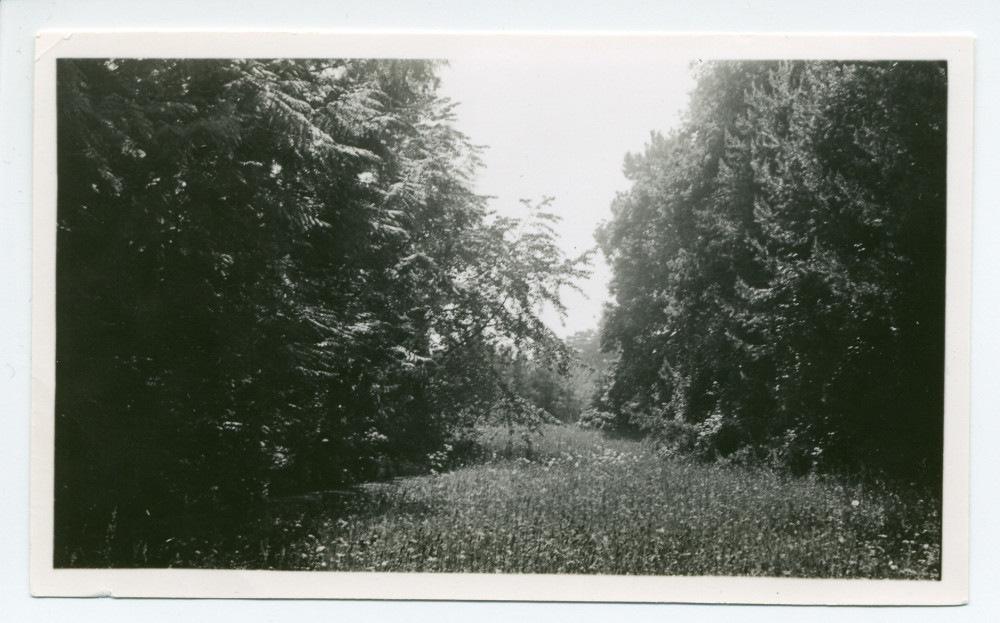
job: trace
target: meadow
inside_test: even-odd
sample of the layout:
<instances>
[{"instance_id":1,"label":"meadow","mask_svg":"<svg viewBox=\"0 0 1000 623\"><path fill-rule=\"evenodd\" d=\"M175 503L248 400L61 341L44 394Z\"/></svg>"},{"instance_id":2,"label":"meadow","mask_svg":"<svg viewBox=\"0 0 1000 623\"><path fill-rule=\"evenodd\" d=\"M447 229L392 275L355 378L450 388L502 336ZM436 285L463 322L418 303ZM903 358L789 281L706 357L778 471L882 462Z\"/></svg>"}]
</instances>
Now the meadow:
<instances>
[{"instance_id":1,"label":"meadow","mask_svg":"<svg viewBox=\"0 0 1000 623\"><path fill-rule=\"evenodd\" d=\"M480 436L481 459L477 463L442 472L361 485L349 491L332 491L274 500L248 517L191 517L164 539L132 539L111 533L106 540L107 556L115 549L115 566L278 569L353 571L692 575L937 579L940 572L940 500L926 490L896 491L872 481L850 483L828 476L794 476L763 467L698 462L660 454L650 443L610 438L598 432L565 425L544 427L540 436L512 435L501 429L483 429ZM103 566L100 550L75 560L78 565Z\"/></svg>"}]
</instances>

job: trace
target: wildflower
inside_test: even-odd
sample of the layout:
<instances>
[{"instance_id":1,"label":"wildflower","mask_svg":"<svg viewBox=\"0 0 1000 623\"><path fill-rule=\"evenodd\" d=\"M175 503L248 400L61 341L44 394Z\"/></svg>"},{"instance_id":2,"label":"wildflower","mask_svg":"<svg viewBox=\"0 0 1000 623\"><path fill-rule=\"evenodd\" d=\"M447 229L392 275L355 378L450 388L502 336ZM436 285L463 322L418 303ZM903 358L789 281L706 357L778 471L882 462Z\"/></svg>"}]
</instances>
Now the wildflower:
<instances>
[{"instance_id":1,"label":"wildflower","mask_svg":"<svg viewBox=\"0 0 1000 623\"><path fill-rule=\"evenodd\" d=\"M860 505L860 501L855 499L856 500L852 500L851 505L851 506L855 508L859 506Z\"/></svg>"}]
</instances>

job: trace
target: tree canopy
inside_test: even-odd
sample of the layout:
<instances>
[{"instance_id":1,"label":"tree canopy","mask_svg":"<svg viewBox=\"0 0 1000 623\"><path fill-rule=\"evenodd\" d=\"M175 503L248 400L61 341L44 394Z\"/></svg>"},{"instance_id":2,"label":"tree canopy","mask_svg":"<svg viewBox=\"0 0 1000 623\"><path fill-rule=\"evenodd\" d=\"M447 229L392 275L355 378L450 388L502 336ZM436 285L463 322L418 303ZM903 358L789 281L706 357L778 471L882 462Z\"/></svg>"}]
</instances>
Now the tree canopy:
<instances>
[{"instance_id":1,"label":"tree canopy","mask_svg":"<svg viewBox=\"0 0 1000 623\"><path fill-rule=\"evenodd\" d=\"M560 289L584 273L579 261L565 257L554 242L553 217L543 205L530 207L527 219L498 217L472 189L479 150L452 125L452 103L438 95L437 62L394 60L281 60L61 59L58 63L58 158L56 488L57 545L107 522L110 515L135 522L205 505L239 505L275 493L339 485L379 474L387 460L415 463L446 446L503 392L497 362L517 353L559 367L570 353L537 316L542 301L558 305Z\"/></svg>"},{"instance_id":2,"label":"tree canopy","mask_svg":"<svg viewBox=\"0 0 1000 623\"><path fill-rule=\"evenodd\" d=\"M702 455L768 459L798 468L849 466L940 476L943 404L947 66L938 62L784 62L718 62L702 64L683 125L666 135L654 134L643 153L626 156L624 169L633 186L613 203L613 218L599 229L598 239L613 271L613 302L606 311L601 334L605 348L618 353L612 379L601 401L625 424Z\"/></svg>"}]
</instances>

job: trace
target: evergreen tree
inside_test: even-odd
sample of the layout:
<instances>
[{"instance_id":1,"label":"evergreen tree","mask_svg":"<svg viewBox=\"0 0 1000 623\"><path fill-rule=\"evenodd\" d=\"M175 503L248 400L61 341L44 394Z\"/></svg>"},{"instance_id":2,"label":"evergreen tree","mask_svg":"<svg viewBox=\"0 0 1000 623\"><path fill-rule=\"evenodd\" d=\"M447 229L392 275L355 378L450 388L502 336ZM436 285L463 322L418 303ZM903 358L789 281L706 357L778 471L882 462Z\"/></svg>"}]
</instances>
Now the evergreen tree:
<instances>
[{"instance_id":1,"label":"evergreen tree","mask_svg":"<svg viewBox=\"0 0 1000 623\"><path fill-rule=\"evenodd\" d=\"M655 135L643 155L626 157L625 171L634 186L615 201L612 218L597 235L613 269L615 302L606 312L603 329L605 346L619 354L605 402L633 424L708 456L765 456L797 468L835 465L906 471L922 465L928 478L939 476L943 395L946 68L942 63L723 62L704 65L683 126L666 137Z\"/></svg>"}]
</instances>

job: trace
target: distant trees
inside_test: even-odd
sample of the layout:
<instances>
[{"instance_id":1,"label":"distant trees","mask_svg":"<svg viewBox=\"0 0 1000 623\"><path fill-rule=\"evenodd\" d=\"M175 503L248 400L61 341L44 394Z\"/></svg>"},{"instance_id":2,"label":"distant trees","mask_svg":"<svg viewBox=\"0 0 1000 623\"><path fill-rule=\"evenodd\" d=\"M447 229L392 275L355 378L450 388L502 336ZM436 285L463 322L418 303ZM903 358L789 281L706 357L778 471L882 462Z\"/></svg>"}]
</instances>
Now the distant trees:
<instances>
[{"instance_id":1,"label":"distant trees","mask_svg":"<svg viewBox=\"0 0 1000 623\"><path fill-rule=\"evenodd\" d=\"M519 396L533 407L543 412L549 417L564 422L579 422L582 413L593 407L598 397L612 358L609 354L601 351L599 334L593 329L573 333L563 340L570 356L563 367L556 367L523 357L516 357L505 369L505 377L512 393ZM546 415L539 414L543 420Z\"/></svg>"},{"instance_id":2,"label":"distant trees","mask_svg":"<svg viewBox=\"0 0 1000 623\"><path fill-rule=\"evenodd\" d=\"M654 134L644 153L626 157L624 169L633 186L613 203L613 219L602 226L597 236L613 270L613 303L607 310L602 327L604 346L619 355L602 406L647 432L702 455L767 458L795 468L850 466L940 475L943 398L947 76L944 62L718 62L702 65L684 124L667 136Z\"/></svg>"},{"instance_id":3,"label":"distant trees","mask_svg":"<svg viewBox=\"0 0 1000 623\"><path fill-rule=\"evenodd\" d=\"M470 188L478 163L476 148L451 125L451 104L436 94L435 62L385 60L62 60L58 63L58 164L56 474L57 555L114 516L123 526L206 505L245 503L269 494L339 484L375 474L385 459L416 462L441 448L501 394L499 366L515 352L554 366L564 365L569 352L535 315L541 300L558 305L559 289L581 274L580 264L563 256L553 241L552 217L536 206L526 220L496 217Z\"/></svg>"}]
</instances>

